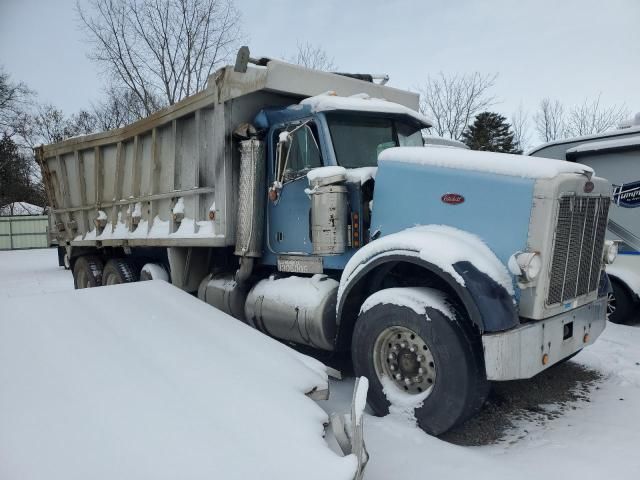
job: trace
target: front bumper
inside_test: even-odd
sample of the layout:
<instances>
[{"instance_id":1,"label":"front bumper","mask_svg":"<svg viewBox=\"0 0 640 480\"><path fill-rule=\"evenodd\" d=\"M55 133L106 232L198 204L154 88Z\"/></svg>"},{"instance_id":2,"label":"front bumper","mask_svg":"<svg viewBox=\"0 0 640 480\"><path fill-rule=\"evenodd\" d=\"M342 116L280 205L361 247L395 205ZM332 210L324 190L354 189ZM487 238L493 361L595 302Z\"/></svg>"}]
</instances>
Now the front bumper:
<instances>
[{"instance_id":1,"label":"front bumper","mask_svg":"<svg viewBox=\"0 0 640 480\"><path fill-rule=\"evenodd\" d=\"M486 334L482 336L486 373L489 380L500 381L530 378L594 342L602 332L606 326L607 297L604 296L589 304L544 320L528 322L505 332Z\"/></svg>"}]
</instances>

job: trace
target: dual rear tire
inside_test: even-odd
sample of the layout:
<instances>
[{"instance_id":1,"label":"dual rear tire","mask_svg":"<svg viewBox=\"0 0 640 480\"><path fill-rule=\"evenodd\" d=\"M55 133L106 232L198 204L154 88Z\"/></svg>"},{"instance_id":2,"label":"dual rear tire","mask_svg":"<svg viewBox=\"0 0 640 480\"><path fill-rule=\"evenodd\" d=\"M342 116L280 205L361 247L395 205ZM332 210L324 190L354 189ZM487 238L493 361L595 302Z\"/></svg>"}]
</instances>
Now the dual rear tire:
<instances>
[{"instance_id":1,"label":"dual rear tire","mask_svg":"<svg viewBox=\"0 0 640 480\"><path fill-rule=\"evenodd\" d=\"M107 285L111 285L134 282L139 280L140 272L140 268L133 262L123 258L115 258L109 259L105 265L99 257L90 255L80 256L76 261L73 268L74 284L76 289L89 288Z\"/></svg>"}]
</instances>

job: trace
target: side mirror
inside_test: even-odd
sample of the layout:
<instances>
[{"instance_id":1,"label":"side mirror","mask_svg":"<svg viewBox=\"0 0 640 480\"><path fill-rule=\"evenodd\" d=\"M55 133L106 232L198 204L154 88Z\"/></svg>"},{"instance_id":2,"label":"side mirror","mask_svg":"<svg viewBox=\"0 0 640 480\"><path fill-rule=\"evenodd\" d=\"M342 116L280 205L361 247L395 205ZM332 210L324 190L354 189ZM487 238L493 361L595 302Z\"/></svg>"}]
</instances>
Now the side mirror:
<instances>
[{"instance_id":1,"label":"side mirror","mask_svg":"<svg viewBox=\"0 0 640 480\"><path fill-rule=\"evenodd\" d=\"M276 149L276 159L275 163L276 167L275 172L275 179L268 192L270 201L276 203L279 197L279 193L282 187L284 171L287 163L290 147L291 139L290 132L284 131L279 134L279 138Z\"/></svg>"},{"instance_id":2,"label":"side mirror","mask_svg":"<svg viewBox=\"0 0 640 480\"><path fill-rule=\"evenodd\" d=\"M286 131L282 131L279 135L279 139L277 144L276 153L276 174L275 178L279 181L282 181L282 176L286 166L288 158L291 142L292 141L291 137L290 132Z\"/></svg>"}]
</instances>

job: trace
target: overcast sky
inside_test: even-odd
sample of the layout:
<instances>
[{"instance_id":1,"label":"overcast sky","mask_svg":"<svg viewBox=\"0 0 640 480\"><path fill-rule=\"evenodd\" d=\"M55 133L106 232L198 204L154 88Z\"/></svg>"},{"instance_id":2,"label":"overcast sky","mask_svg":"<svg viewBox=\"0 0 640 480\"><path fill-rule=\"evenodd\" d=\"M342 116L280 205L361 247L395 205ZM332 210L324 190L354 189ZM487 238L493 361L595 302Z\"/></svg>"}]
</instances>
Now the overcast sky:
<instances>
[{"instance_id":1,"label":"overcast sky","mask_svg":"<svg viewBox=\"0 0 640 480\"><path fill-rule=\"evenodd\" d=\"M314 0L235 0L243 16L243 28L253 56L283 57L294 53L298 42L308 41L325 49L342 71L388 73L393 86L412 89L432 73L478 72L499 74L493 93L501 100L493 109L509 117L521 102L532 114L542 96L557 98L569 105L602 93L603 103L625 103L632 112L640 111L640 0L447 0L437 1L399 0ZM39 93L40 100L54 103L69 114L99 99L103 85L98 66L86 59L87 47L74 10L75 0L0 0L0 62L15 80L22 80Z\"/></svg>"}]
</instances>

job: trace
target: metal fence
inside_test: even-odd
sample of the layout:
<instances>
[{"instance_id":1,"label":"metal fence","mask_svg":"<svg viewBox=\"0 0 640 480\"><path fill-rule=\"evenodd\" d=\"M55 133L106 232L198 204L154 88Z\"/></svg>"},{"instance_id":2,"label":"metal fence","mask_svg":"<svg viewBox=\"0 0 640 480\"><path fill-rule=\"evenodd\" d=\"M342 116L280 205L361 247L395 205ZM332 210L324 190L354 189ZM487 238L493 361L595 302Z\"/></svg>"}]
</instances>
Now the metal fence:
<instances>
[{"instance_id":1,"label":"metal fence","mask_svg":"<svg viewBox=\"0 0 640 480\"><path fill-rule=\"evenodd\" d=\"M41 216L22 216L0 217L0 250L42 248L49 247L49 242L47 229L48 227L48 218L45 214Z\"/></svg>"}]
</instances>

